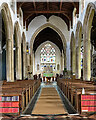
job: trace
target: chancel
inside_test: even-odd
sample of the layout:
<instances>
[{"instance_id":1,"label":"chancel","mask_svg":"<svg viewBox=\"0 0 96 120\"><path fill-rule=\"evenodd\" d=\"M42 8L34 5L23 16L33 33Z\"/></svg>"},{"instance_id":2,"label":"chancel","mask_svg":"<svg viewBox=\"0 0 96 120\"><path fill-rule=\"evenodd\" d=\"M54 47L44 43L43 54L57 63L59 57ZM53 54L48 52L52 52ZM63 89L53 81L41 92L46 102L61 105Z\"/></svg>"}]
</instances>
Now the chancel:
<instances>
[{"instance_id":1,"label":"chancel","mask_svg":"<svg viewBox=\"0 0 96 120\"><path fill-rule=\"evenodd\" d=\"M96 56L96 0L33 0L0 0L0 120L10 120L8 119L17 120L46 120L66 120L96 120Z\"/></svg>"}]
</instances>

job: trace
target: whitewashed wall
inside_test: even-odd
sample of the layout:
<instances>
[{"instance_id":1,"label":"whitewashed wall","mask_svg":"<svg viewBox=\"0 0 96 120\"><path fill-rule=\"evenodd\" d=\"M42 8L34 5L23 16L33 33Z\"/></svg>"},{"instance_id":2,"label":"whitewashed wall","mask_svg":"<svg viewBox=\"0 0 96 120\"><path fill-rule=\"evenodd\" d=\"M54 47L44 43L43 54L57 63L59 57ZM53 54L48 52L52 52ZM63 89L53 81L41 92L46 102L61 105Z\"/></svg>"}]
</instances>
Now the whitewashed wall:
<instances>
[{"instance_id":1,"label":"whitewashed wall","mask_svg":"<svg viewBox=\"0 0 96 120\"><path fill-rule=\"evenodd\" d=\"M33 34L35 33L35 31L43 25L47 23L48 23L46 20L46 17L42 15L39 16L34 18L29 25L28 28L27 35L27 39L29 43L31 39ZM59 17L53 15L49 18L49 23L51 24L55 26L62 32L65 37L66 41L69 41L69 33L71 32L68 31L66 23Z\"/></svg>"}]
</instances>

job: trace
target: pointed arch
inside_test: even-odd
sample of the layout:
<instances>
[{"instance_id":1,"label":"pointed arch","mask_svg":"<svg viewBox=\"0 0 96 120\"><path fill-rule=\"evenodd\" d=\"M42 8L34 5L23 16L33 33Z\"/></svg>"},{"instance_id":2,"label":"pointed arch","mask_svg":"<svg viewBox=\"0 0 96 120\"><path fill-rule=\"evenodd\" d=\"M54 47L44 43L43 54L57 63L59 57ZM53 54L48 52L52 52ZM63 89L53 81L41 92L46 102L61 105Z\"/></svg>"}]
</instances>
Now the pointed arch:
<instances>
[{"instance_id":1,"label":"pointed arch","mask_svg":"<svg viewBox=\"0 0 96 120\"><path fill-rule=\"evenodd\" d=\"M33 49L33 44L35 39L39 32L48 27L52 29L58 33L61 38L63 44L64 52L65 54L66 52L66 40L62 32L55 26L49 23L47 23L43 25L36 30L31 39L30 44L30 49Z\"/></svg>"},{"instance_id":2,"label":"pointed arch","mask_svg":"<svg viewBox=\"0 0 96 120\"><path fill-rule=\"evenodd\" d=\"M95 9L95 5L93 3L89 3L86 9L86 12L83 24L83 30L84 38L83 36L84 42L83 41L84 45L84 52L83 59L84 57L83 62L83 80L90 80L91 76L91 55L90 48L91 50L90 36L92 23L94 15Z\"/></svg>"},{"instance_id":3,"label":"pointed arch","mask_svg":"<svg viewBox=\"0 0 96 120\"><path fill-rule=\"evenodd\" d=\"M20 27L18 21L16 21L14 27L14 42L16 50L15 51L15 57L16 61L14 62L17 62L13 64L16 64L16 80L21 80L22 78L22 68L21 59L22 61L21 54L21 36Z\"/></svg>"},{"instance_id":4,"label":"pointed arch","mask_svg":"<svg viewBox=\"0 0 96 120\"><path fill-rule=\"evenodd\" d=\"M81 46L82 32L82 23L79 21L78 20L76 31L75 37L76 43L75 41L76 45L76 78L79 79L81 78Z\"/></svg>"},{"instance_id":5,"label":"pointed arch","mask_svg":"<svg viewBox=\"0 0 96 120\"><path fill-rule=\"evenodd\" d=\"M7 76L6 74L7 77L6 78L8 82L13 82L14 80L14 64L13 60L14 62L13 55L13 23L11 13L9 7L7 3L3 3L1 6L1 12L4 23L5 30L6 40L6 72Z\"/></svg>"}]
</instances>

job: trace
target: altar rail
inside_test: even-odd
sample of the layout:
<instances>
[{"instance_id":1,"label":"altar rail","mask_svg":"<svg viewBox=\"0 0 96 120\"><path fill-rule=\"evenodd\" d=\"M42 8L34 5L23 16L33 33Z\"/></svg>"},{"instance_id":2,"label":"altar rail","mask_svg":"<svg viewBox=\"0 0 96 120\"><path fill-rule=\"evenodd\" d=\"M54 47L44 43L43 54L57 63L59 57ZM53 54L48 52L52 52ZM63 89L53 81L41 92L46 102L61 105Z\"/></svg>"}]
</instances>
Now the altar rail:
<instances>
[{"instance_id":1,"label":"altar rail","mask_svg":"<svg viewBox=\"0 0 96 120\"><path fill-rule=\"evenodd\" d=\"M62 91L66 96L74 107L78 112L84 114L82 113L96 112L96 85L94 85L94 83L90 81L89 82L87 81L82 81L79 79L58 79L57 82L58 85ZM81 93L84 92L83 94Z\"/></svg>"},{"instance_id":2,"label":"altar rail","mask_svg":"<svg viewBox=\"0 0 96 120\"><path fill-rule=\"evenodd\" d=\"M0 89L0 113L5 113L16 114L16 115L21 113L23 110L24 112L24 110L30 101L31 99L32 98L39 87L40 85L40 80L18 80L14 82L8 82L4 81Z\"/></svg>"}]
</instances>

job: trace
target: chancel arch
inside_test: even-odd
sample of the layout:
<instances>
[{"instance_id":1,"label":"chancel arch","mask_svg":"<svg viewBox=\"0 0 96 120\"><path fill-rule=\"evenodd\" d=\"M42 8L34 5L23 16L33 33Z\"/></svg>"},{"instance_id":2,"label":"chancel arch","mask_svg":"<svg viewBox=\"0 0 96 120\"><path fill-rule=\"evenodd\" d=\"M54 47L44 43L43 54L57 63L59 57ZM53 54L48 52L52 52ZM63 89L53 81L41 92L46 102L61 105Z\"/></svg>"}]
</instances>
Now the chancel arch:
<instances>
[{"instance_id":1,"label":"chancel arch","mask_svg":"<svg viewBox=\"0 0 96 120\"><path fill-rule=\"evenodd\" d=\"M34 53L33 48L34 42L38 34L42 31L47 28L49 28L56 32L60 37L62 42L64 54L64 67L66 67L66 46L67 48L66 44L66 40L64 36L60 30L55 26L49 23L46 23L46 24L37 29L33 35L30 42L30 48L31 60L33 60L33 62L31 64L35 63L34 62L33 58L34 60L34 54L33 56ZM30 65L32 66L34 65ZM32 68L33 70L33 67Z\"/></svg>"}]
</instances>

